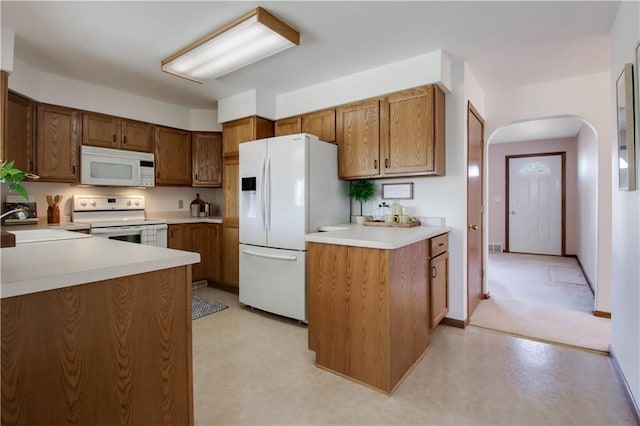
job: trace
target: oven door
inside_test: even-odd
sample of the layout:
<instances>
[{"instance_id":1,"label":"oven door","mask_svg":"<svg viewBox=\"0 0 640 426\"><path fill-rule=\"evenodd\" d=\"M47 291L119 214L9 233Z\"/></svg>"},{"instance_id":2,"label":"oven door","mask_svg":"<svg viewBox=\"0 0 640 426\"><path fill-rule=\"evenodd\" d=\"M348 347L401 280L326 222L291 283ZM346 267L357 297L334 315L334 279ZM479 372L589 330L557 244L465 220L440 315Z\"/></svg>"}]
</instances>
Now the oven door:
<instances>
[{"instance_id":1,"label":"oven door","mask_svg":"<svg viewBox=\"0 0 640 426\"><path fill-rule=\"evenodd\" d=\"M90 232L93 236L100 238L105 238L134 243L141 244L142 228L141 226L122 226L120 227L92 228Z\"/></svg>"}]
</instances>

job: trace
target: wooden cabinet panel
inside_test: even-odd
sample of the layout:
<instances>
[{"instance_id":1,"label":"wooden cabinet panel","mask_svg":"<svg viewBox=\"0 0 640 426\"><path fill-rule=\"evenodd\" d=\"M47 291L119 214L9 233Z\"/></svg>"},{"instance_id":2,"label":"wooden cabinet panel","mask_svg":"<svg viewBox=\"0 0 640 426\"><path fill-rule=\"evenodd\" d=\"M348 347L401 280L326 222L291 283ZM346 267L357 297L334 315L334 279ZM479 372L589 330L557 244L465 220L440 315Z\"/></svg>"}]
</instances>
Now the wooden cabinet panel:
<instances>
[{"instance_id":1,"label":"wooden cabinet panel","mask_svg":"<svg viewBox=\"0 0 640 426\"><path fill-rule=\"evenodd\" d=\"M34 129L35 119L34 115L35 107L34 101L11 92L9 92L7 101L6 128L4 151L5 155L2 160L15 161L14 167L31 173L35 173L35 152L34 141L35 133Z\"/></svg>"},{"instance_id":2,"label":"wooden cabinet panel","mask_svg":"<svg viewBox=\"0 0 640 426\"><path fill-rule=\"evenodd\" d=\"M121 133L121 120L113 116L87 112L83 113L82 144L92 146L116 149L120 149Z\"/></svg>"},{"instance_id":3,"label":"wooden cabinet panel","mask_svg":"<svg viewBox=\"0 0 640 426\"><path fill-rule=\"evenodd\" d=\"M121 142L121 148L127 150L154 153L153 138L153 125L150 123L125 119L121 119L121 133L122 137Z\"/></svg>"},{"instance_id":4,"label":"wooden cabinet panel","mask_svg":"<svg viewBox=\"0 0 640 426\"><path fill-rule=\"evenodd\" d=\"M149 123L132 120L124 119L117 117L98 113L84 112L83 117L82 145L93 146L116 149L121 149L144 152L153 152L153 125Z\"/></svg>"},{"instance_id":5,"label":"wooden cabinet panel","mask_svg":"<svg viewBox=\"0 0 640 426\"><path fill-rule=\"evenodd\" d=\"M192 173L191 168L192 159L191 152L191 132L159 126L155 126L155 149L156 185L175 185L190 186Z\"/></svg>"},{"instance_id":6,"label":"wooden cabinet panel","mask_svg":"<svg viewBox=\"0 0 640 426\"><path fill-rule=\"evenodd\" d=\"M218 187L222 186L222 135L218 132L192 132L192 152L193 186L204 187Z\"/></svg>"},{"instance_id":7,"label":"wooden cabinet panel","mask_svg":"<svg viewBox=\"0 0 640 426\"><path fill-rule=\"evenodd\" d=\"M225 157L230 156L235 156L239 154L239 144L245 142L261 139L274 136L274 122L257 116L250 117L229 122L223 124L223 154Z\"/></svg>"},{"instance_id":8,"label":"wooden cabinet panel","mask_svg":"<svg viewBox=\"0 0 640 426\"><path fill-rule=\"evenodd\" d=\"M313 243L308 244L308 267L309 347L316 352L316 365L388 393L392 393L402 381L406 374L424 354L428 345L428 307L423 301L428 299L427 262L427 241L419 242L393 250L384 250L358 247Z\"/></svg>"},{"instance_id":9,"label":"wooden cabinet panel","mask_svg":"<svg viewBox=\"0 0 640 426\"><path fill-rule=\"evenodd\" d=\"M6 147L7 135L5 130L6 128L7 113L8 91L8 74L5 70L0 70L0 159L2 160L7 159L5 148Z\"/></svg>"},{"instance_id":10,"label":"wooden cabinet panel","mask_svg":"<svg viewBox=\"0 0 640 426\"><path fill-rule=\"evenodd\" d=\"M303 115L301 118L301 132L313 134L318 136L320 140L327 142L336 142L336 109L331 109L329 110L324 110Z\"/></svg>"},{"instance_id":11,"label":"wooden cabinet panel","mask_svg":"<svg viewBox=\"0 0 640 426\"><path fill-rule=\"evenodd\" d=\"M239 157L234 157L232 158L225 158L223 165L224 176L223 199L223 222L226 227L232 227L237 228L239 225L239 203L238 199L239 193Z\"/></svg>"},{"instance_id":12,"label":"wooden cabinet panel","mask_svg":"<svg viewBox=\"0 0 640 426\"><path fill-rule=\"evenodd\" d=\"M449 254L446 252L431 259L430 264L431 283L430 288L430 323L429 330L432 331L448 313L448 264Z\"/></svg>"},{"instance_id":13,"label":"wooden cabinet panel","mask_svg":"<svg viewBox=\"0 0 640 426\"><path fill-rule=\"evenodd\" d=\"M298 117L293 117L279 120L275 122L275 136L281 136L302 133L302 120L300 116L296 116Z\"/></svg>"},{"instance_id":14,"label":"wooden cabinet panel","mask_svg":"<svg viewBox=\"0 0 640 426\"><path fill-rule=\"evenodd\" d=\"M193 426L191 285L189 265L2 299L1 304L1 323L2 424L35 425L46 423L65 424L154 425L169 424Z\"/></svg>"},{"instance_id":15,"label":"wooden cabinet panel","mask_svg":"<svg viewBox=\"0 0 640 426\"><path fill-rule=\"evenodd\" d=\"M209 251L209 245L207 239L207 227L205 223L193 223L186 225L186 246L185 250L198 253L200 254L201 258L200 262L192 265L192 280L195 281L206 280L210 254Z\"/></svg>"},{"instance_id":16,"label":"wooden cabinet panel","mask_svg":"<svg viewBox=\"0 0 640 426\"><path fill-rule=\"evenodd\" d=\"M72 109L44 104L37 104L37 119L36 148L37 154L36 169L41 181L65 182L74 183L78 181L79 175L79 149L81 136L80 131L81 123L80 112Z\"/></svg>"},{"instance_id":17,"label":"wooden cabinet panel","mask_svg":"<svg viewBox=\"0 0 640 426\"><path fill-rule=\"evenodd\" d=\"M168 227L168 248L180 250L185 250L186 245L185 228L185 224L169 224Z\"/></svg>"},{"instance_id":18,"label":"wooden cabinet panel","mask_svg":"<svg viewBox=\"0 0 640 426\"><path fill-rule=\"evenodd\" d=\"M377 99L340 107L336 109L336 125L339 159L339 177L345 179L380 175L379 161L380 139L380 103Z\"/></svg>"},{"instance_id":19,"label":"wooden cabinet panel","mask_svg":"<svg viewBox=\"0 0 640 426\"><path fill-rule=\"evenodd\" d=\"M381 159L384 163L384 174L410 173L417 172L422 174L436 171L435 153L436 148L435 115L435 90L441 90L433 86L427 86L397 93L389 96L387 100L389 104L388 136L382 139L389 143L382 147L382 154Z\"/></svg>"},{"instance_id":20,"label":"wooden cabinet panel","mask_svg":"<svg viewBox=\"0 0 640 426\"><path fill-rule=\"evenodd\" d=\"M233 288L239 288L239 229L237 228L227 227L225 223L223 226L222 245L222 282L225 286Z\"/></svg>"},{"instance_id":21,"label":"wooden cabinet panel","mask_svg":"<svg viewBox=\"0 0 640 426\"><path fill-rule=\"evenodd\" d=\"M211 283L219 284L222 283L222 246L221 248L222 240L222 224L206 224L206 240L208 244L208 261L206 270L207 280Z\"/></svg>"}]
</instances>

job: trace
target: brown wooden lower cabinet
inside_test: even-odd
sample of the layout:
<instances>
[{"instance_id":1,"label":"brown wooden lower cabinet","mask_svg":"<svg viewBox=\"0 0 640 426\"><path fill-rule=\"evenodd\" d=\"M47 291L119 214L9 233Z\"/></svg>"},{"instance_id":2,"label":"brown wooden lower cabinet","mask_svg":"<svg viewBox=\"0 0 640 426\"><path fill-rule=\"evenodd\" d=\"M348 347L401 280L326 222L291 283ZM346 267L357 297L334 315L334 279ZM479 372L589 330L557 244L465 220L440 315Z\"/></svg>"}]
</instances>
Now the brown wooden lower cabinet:
<instances>
[{"instance_id":1,"label":"brown wooden lower cabinet","mask_svg":"<svg viewBox=\"0 0 640 426\"><path fill-rule=\"evenodd\" d=\"M193 425L191 285L191 265L2 299L1 304L1 423L34 425L46 423L65 424L88 424Z\"/></svg>"},{"instance_id":2,"label":"brown wooden lower cabinet","mask_svg":"<svg viewBox=\"0 0 640 426\"><path fill-rule=\"evenodd\" d=\"M222 249L222 257L223 267L222 265L223 279L222 281L225 288L235 291L239 288L239 228L223 226Z\"/></svg>"},{"instance_id":3,"label":"brown wooden lower cabinet","mask_svg":"<svg viewBox=\"0 0 640 426\"><path fill-rule=\"evenodd\" d=\"M393 250L387 250L317 243L308 243L308 300L309 324L308 333L310 349L316 351L316 365L388 394L393 392L426 352L428 345L428 305L423 302L429 298L427 269L428 255L428 241L425 240Z\"/></svg>"},{"instance_id":4,"label":"brown wooden lower cabinet","mask_svg":"<svg viewBox=\"0 0 640 426\"><path fill-rule=\"evenodd\" d=\"M200 253L201 259L200 263L193 265L192 279L195 281L207 280L208 283L213 285L222 283L221 258L222 228L222 224L202 223L186 223L181 224L171 224L168 228L168 247L170 248Z\"/></svg>"},{"instance_id":5,"label":"brown wooden lower cabinet","mask_svg":"<svg viewBox=\"0 0 640 426\"><path fill-rule=\"evenodd\" d=\"M449 259L448 250L448 234L446 233L441 235L434 237L429 240L429 248L430 254L429 258L430 296L427 301L430 307L430 315L429 330L431 333L442 320L448 312L448 263Z\"/></svg>"}]
</instances>

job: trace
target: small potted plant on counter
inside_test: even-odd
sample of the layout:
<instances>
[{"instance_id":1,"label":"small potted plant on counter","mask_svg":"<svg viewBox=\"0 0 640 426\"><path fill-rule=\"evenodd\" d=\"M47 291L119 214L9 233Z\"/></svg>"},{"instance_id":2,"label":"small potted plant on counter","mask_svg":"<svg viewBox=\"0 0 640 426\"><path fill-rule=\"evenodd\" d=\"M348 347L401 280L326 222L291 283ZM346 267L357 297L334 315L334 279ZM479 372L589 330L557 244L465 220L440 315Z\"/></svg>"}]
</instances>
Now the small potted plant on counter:
<instances>
[{"instance_id":1,"label":"small potted plant on counter","mask_svg":"<svg viewBox=\"0 0 640 426\"><path fill-rule=\"evenodd\" d=\"M351 182L349 193L349 197L359 202L360 202L360 216L356 216L356 224L362 224L366 221L367 217L362 215L363 203L373 198L375 193L375 189L373 183L368 180L357 180Z\"/></svg>"}]
</instances>

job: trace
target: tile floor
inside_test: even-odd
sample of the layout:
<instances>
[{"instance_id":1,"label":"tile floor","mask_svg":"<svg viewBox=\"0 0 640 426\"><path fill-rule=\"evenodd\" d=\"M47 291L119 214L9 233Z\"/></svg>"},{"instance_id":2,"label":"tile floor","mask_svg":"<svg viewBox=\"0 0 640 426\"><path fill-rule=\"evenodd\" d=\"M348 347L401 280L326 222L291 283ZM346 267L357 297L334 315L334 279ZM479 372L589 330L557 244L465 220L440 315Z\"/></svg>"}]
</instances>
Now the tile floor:
<instances>
[{"instance_id":1,"label":"tile floor","mask_svg":"<svg viewBox=\"0 0 640 426\"><path fill-rule=\"evenodd\" d=\"M307 329L295 322L243 307L235 295L210 288L199 288L194 293L229 305L229 309L193 321L194 412L196 425L235 425L268 424L322 425L333 424L368 425L446 425L504 424L518 425L634 425L634 419L622 388L606 356L594 353L517 338L496 332L471 327L463 330L440 325L432 336L430 350L393 396L389 397L314 367L314 353L307 349Z\"/></svg>"}]
</instances>

